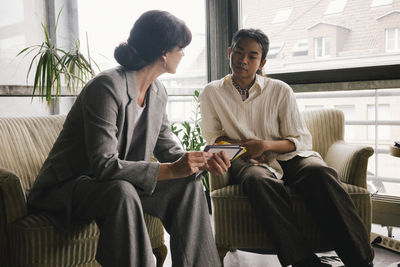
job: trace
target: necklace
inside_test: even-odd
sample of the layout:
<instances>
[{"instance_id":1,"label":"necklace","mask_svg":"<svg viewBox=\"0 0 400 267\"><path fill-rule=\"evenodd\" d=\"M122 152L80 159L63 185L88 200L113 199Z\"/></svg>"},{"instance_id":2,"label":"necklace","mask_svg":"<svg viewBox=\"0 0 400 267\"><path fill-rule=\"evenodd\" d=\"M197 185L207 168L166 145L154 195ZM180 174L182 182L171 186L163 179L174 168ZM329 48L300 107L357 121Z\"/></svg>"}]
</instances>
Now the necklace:
<instances>
[{"instance_id":1,"label":"necklace","mask_svg":"<svg viewBox=\"0 0 400 267\"><path fill-rule=\"evenodd\" d=\"M232 76L232 82L233 86L237 89L240 94L242 98L242 101L245 101L249 96L249 91L250 89L253 85L255 81L255 79L253 79L253 80L247 88L242 89L239 85L233 78Z\"/></svg>"}]
</instances>

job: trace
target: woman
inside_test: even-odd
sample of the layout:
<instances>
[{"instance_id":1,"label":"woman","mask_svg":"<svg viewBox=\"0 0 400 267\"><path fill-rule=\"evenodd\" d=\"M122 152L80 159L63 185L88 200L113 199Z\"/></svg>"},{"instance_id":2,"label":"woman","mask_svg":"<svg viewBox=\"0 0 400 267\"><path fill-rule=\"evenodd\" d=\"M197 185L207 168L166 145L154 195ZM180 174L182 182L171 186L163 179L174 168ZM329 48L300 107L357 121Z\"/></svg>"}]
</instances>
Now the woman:
<instances>
[{"instance_id":1,"label":"woman","mask_svg":"<svg viewBox=\"0 0 400 267\"><path fill-rule=\"evenodd\" d=\"M174 73L183 55L183 48L191 42L191 34L185 23L167 12L154 10L144 13L134 24L127 42L119 45L115 50L114 56L121 66L102 72L89 82L81 92L68 115L63 128L39 174L28 200L32 211L44 213L60 228L66 228L75 223L89 222L95 220L100 230L100 235L96 259L104 266L154 266L149 238L143 217L144 212L160 218L171 237L172 262L176 266L219 266L219 261L214 243L202 187L195 174L200 170L208 170L218 174L226 172L230 165L226 155L219 155L202 152L184 152L171 136L170 127L165 110L167 99L166 90L156 78L164 72ZM149 161L153 154L159 162Z\"/></svg>"}]
</instances>

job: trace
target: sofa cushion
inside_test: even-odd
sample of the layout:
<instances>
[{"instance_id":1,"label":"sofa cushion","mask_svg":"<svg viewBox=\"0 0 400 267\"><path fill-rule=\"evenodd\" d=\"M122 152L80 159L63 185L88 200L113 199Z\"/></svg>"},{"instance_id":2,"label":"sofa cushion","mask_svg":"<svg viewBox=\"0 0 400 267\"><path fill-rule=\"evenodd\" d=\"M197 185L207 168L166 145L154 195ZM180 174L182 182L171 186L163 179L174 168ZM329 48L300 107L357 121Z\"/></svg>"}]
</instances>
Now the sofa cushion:
<instances>
[{"instance_id":1,"label":"sofa cushion","mask_svg":"<svg viewBox=\"0 0 400 267\"><path fill-rule=\"evenodd\" d=\"M14 266L39 266L43 267L66 266L73 266L88 263L94 261L99 231L95 223L81 226L74 226L72 230L59 232L46 217L39 215L29 215L9 225L10 250L19 252L12 255L15 257L12 260Z\"/></svg>"}]
</instances>

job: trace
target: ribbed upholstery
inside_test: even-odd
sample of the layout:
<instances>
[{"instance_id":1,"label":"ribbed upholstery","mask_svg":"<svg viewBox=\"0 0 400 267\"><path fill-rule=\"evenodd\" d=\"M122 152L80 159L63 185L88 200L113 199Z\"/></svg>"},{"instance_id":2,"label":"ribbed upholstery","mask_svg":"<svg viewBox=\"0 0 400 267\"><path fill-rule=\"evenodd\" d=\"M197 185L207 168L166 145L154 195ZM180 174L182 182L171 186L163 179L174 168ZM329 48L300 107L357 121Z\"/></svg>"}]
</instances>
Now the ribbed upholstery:
<instances>
[{"instance_id":1,"label":"ribbed upholstery","mask_svg":"<svg viewBox=\"0 0 400 267\"><path fill-rule=\"evenodd\" d=\"M31 188L38 173L64 123L65 115L17 118L0 118L0 248L0 260L1 266L27 266L50 267L75 266L90 267L99 266L95 259L95 255L99 231L95 223L83 226L76 226L70 231L60 232L43 216L27 214L25 191ZM164 246L164 230L160 220L145 213L145 220L148 229L152 247L156 250Z\"/></svg>"},{"instance_id":2,"label":"ribbed upholstery","mask_svg":"<svg viewBox=\"0 0 400 267\"><path fill-rule=\"evenodd\" d=\"M343 182L359 186L365 188L367 187L366 180L367 168L368 162L368 158L373 155L374 151L371 147L367 147L359 145L349 145L341 141L339 141L331 145L324 159L328 165L336 169L340 178Z\"/></svg>"},{"instance_id":3,"label":"ribbed upholstery","mask_svg":"<svg viewBox=\"0 0 400 267\"><path fill-rule=\"evenodd\" d=\"M371 228L371 202L369 193L366 189L366 171L368 159L373 153L373 148L346 144L343 140L344 132L344 117L342 112L338 110L323 109L303 112L302 114L313 138L313 149L321 154L329 166L333 167L338 171L339 177L343 182L343 187L348 192L369 232ZM271 252L275 250L262 225L256 219L247 198L240 190L239 186L229 184L229 175L211 176L210 185L214 213L213 214L215 226L215 238L218 247L226 249L240 248L247 249L261 249ZM299 197L289 190L293 203L293 207L297 222L303 233L309 240L315 251L324 251L332 248L316 223L312 222L303 202Z\"/></svg>"},{"instance_id":4,"label":"ribbed upholstery","mask_svg":"<svg viewBox=\"0 0 400 267\"><path fill-rule=\"evenodd\" d=\"M344 116L342 112L338 110L332 109L324 109L322 110L318 110L306 111L302 113L303 117L312 136L312 144L313 150L318 151L324 159L328 150L332 144L339 140L343 140L344 132Z\"/></svg>"},{"instance_id":5,"label":"ribbed upholstery","mask_svg":"<svg viewBox=\"0 0 400 267\"><path fill-rule=\"evenodd\" d=\"M341 181L366 188L366 178L368 159L373 153L373 149L370 147L353 145L349 145L343 142L344 130L344 116L341 111L334 109L325 109L323 110L303 111L303 117L313 138L313 150L319 152L328 165L336 169L341 180Z\"/></svg>"},{"instance_id":6,"label":"ribbed upholstery","mask_svg":"<svg viewBox=\"0 0 400 267\"><path fill-rule=\"evenodd\" d=\"M20 118L0 118L0 131L1 135L0 144L0 150L2 154L0 157L0 167L6 169L11 170L19 176L25 190L29 190L32 186L34 181L56 138L61 130L65 116L51 116Z\"/></svg>"},{"instance_id":7,"label":"ribbed upholstery","mask_svg":"<svg viewBox=\"0 0 400 267\"><path fill-rule=\"evenodd\" d=\"M229 184L229 177L228 173L226 173L222 175L213 175L212 179L210 179L210 190L211 192L218 189L222 188L227 185Z\"/></svg>"},{"instance_id":8,"label":"ribbed upholstery","mask_svg":"<svg viewBox=\"0 0 400 267\"><path fill-rule=\"evenodd\" d=\"M49 220L42 216L30 215L17 221L9 226L10 240L10 251L16 251L19 253L12 253L13 258L12 261L17 266L73 266L90 262L95 261L95 254L99 232L98 229L94 223L80 227L76 226L71 230L63 232L59 232L54 228ZM51 257L46 256L51 254Z\"/></svg>"},{"instance_id":9,"label":"ribbed upholstery","mask_svg":"<svg viewBox=\"0 0 400 267\"><path fill-rule=\"evenodd\" d=\"M148 230L152 248L157 248L164 245L164 230L162 222L157 218L147 214L144 214L147 230Z\"/></svg>"}]
</instances>

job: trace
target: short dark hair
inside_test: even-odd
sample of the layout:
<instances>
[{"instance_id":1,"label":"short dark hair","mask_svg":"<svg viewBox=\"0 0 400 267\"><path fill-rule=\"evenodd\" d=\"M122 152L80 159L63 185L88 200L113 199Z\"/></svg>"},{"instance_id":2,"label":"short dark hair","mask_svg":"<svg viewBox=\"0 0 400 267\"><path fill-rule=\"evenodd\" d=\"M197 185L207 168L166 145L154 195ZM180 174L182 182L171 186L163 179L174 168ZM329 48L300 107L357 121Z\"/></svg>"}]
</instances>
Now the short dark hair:
<instances>
[{"instance_id":1,"label":"short dark hair","mask_svg":"<svg viewBox=\"0 0 400 267\"><path fill-rule=\"evenodd\" d=\"M266 58L269 48L269 39L266 34L264 34L261 30L257 29L253 29L249 28L251 29L242 29L236 32L233 37L232 40L231 45L231 49L234 49L237 43L241 40L245 38L249 38L259 43L262 49L262 53L261 60L262 61Z\"/></svg>"},{"instance_id":2,"label":"short dark hair","mask_svg":"<svg viewBox=\"0 0 400 267\"><path fill-rule=\"evenodd\" d=\"M138 70L154 62L160 57L166 53L173 50L173 48L177 46L184 49L192 40L192 36L191 32L184 22L167 11L156 10L152 10L144 13L138 18L130 32L127 42L124 42L115 48L114 57L119 64L130 70Z\"/></svg>"}]
</instances>

